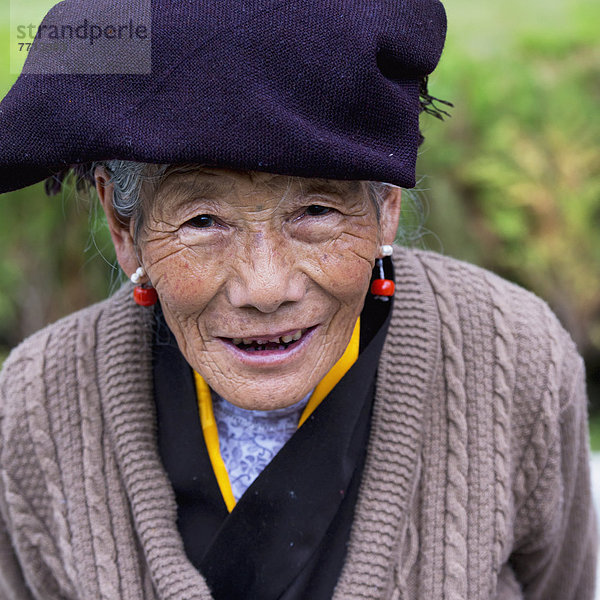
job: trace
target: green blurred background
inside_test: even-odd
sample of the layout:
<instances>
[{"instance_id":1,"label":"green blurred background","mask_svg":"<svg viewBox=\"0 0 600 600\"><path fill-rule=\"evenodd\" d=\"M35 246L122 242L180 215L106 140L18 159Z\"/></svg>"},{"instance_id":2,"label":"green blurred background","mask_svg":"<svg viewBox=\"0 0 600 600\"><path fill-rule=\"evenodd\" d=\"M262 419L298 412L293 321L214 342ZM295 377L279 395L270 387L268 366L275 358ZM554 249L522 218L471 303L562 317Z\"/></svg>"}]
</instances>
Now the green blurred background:
<instances>
[{"instance_id":1,"label":"green blurred background","mask_svg":"<svg viewBox=\"0 0 600 600\"><path fill-rule=\"evenodd\" d=\"M501 3L449 0L446 5L450 25L447 46L439 68L430 81L430 93L455 103L451 118L442 123L426 115L422 122L426 140L421 150L417 199L426 216L418 245L483 265L531 290L546 299L572 334L586 360L592 410L600 412L600 50L600 2L596 0L505 0ZM57 318L107 295L118 279L111 246L94 204L71 191L48 200L39 185L0 198L0 358L26 335ZM4 95L16 77L8 72L8 15L0 12L0 96ZM407 203L405 227L415 226L414 206ZM600 449L600 427L593 427L593 437Z\"/></svg>"}]
</instances>

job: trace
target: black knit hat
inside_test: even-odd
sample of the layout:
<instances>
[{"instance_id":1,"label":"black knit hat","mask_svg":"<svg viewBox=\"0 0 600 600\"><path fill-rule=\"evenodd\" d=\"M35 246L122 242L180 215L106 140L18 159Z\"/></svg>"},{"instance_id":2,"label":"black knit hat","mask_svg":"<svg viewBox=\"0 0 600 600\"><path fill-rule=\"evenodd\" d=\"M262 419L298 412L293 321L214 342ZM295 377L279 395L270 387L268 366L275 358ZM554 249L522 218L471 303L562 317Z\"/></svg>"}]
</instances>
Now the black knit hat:
<instances>
[{"instance_id":1,"label":"black knit hat","mask_svg":"<svg viewBox=\"0 0 600 600\"><path fill-rule=\"evenodd\" d=\"M311 177L383 181L407 187L415 185L415 164L419 141L420 85L438 62L445 40L446 22L444 10L439 0L153 0L151 13L148 0L65 0L51 10L38 32L22 74L0 105L0 192L14 190L42 180L71 166L98 160L118 159L157 163L191 163Z\"/></svg>"}]
</instances>

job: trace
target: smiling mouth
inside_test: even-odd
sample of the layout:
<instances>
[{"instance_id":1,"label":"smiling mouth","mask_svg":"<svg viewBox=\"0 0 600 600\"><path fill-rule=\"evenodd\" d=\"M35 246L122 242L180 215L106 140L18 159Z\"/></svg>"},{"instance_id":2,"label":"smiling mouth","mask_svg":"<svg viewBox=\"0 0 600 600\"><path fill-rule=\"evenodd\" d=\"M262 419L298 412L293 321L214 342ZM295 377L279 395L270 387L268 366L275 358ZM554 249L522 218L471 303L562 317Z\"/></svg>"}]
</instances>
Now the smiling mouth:
<instances>
[{"instance_id":1,"label":"smiling mouth","mask_svg":"<svg viewBox=\"0 0 600 600\"><path fill-rule=\"evenodd\" d=\"M221 338L243 351L250 353L254 352L283 351L293 346L302 340L308 332L312 331L313 327L304 329L300 329L279 337L269 338L265 337L255 338Z\"/></svg>"}]
</instances>

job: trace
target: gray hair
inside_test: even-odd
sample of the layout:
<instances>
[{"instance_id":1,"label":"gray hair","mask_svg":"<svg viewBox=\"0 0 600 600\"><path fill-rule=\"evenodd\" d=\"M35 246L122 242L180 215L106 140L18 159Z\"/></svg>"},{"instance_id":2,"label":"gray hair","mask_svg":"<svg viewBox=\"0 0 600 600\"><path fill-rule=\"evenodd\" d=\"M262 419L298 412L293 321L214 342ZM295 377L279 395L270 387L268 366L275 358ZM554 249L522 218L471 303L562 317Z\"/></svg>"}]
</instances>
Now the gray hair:
<instances>
[{"instance_id":1,"label":"gray hair","mask_svg":"<svg viewBox=\"0 0 600 600\"><path fill-rule=\"evenodd\" d=\"M135 238L137 241L143 223L144 211L144 206L142 194L142 187L144 183L149 183L156 190L170 165L165 164L156 165L147 163L118 160L111 160L93 164L94 168L101 165L110 173L112 183L114 187L113 200L114 212L124 220L133 219L134 225ZM386 183L368 181L364 183L366 187L366 193L375 206L378 222L381 214L381 208L390 190L396 186Z\"/></svg>"},{"instance_id":2,"label":"gray hair","mask_svg":"<svg viewBox=\"0 0 600 600\"><path fill-rule=\"evenodd\" d=\"M133 219L135 237L137 241L143 222L143 208L142 187L145 182L158 184L166 172L168 165L154 165L147 163L119 160L110 160L102 162L94 163L92 173L98 165L103 167L110 173L110 180L114 188L112 202L115 213L125 221Z\"/></svg>"}]
</instances>

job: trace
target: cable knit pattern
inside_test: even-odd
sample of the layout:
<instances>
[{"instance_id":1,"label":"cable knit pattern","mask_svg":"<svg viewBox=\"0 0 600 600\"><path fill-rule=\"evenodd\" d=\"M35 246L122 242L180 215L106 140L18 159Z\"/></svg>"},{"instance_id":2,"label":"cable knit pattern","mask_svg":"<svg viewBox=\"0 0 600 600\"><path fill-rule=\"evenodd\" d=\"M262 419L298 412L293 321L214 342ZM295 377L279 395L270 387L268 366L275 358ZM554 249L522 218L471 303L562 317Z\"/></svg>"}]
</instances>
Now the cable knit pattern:
<instances>
[{"instance_id":1,"label":"cable knit pattern","mask_svg":"<svg viewBox=\"0 0 600 600\"><path fill-rule=\"evenodd\" d=\"M493 437L494 459L494 516L493 559L494 569L490 574L489 589L493 593L495 589L495 579L508 556L507 551L513 541L507 536L501 534L507 530L507 525L512 516L509 512L509 490L506 483L510 480L510 440L511 436L510 421L511 399L514 392L516 363L515 358L515 341L510 325L510 317L504 305L499 300L502 296L502 281L490 274L486 277L493 301L493 323L495 331L494 341L493 386Z\"/></svg>"},{"instance_id":2,"label":"cable knit pattern","mask_svg":"<svg viewBox=\"0 0 600 600\"><path fill-rule=\"evenodd\" d=\"M447 418L448 427L447 456L446 502L445 509L444 569L447 574L444 589L444 597L450 600L459 600L467 597L467 582L466 578L467 558L467 481L468 467L465 375L462 335L456 302L451 289L444 285L445 272L442 261L430 261L426 268L433 287L442 323L441 336L443 359L443 369L446 386Z\"/></svg>"},{"instance_id":3,"label":"cable knit pattern","mask_svg":"<svg viewBox=\"0 0 600 600\"><path fill-rule=\"evenodd\" d=\"M544 303L527 292L481 269L430 253L395 248L397 287L392 318L379 365L370 439L347 555L334 595L334 600L416 599L592 600L596 541L587 462L586 403L581 363L573 344ZM175 497L158 455L152 392L152 313L132 303L130 285L110 299L62 320L25 341L5 362L0 382L0 600L208 600L212 597L204 580L187 559L177 529Z\"/></svg>"}]
</instances>

